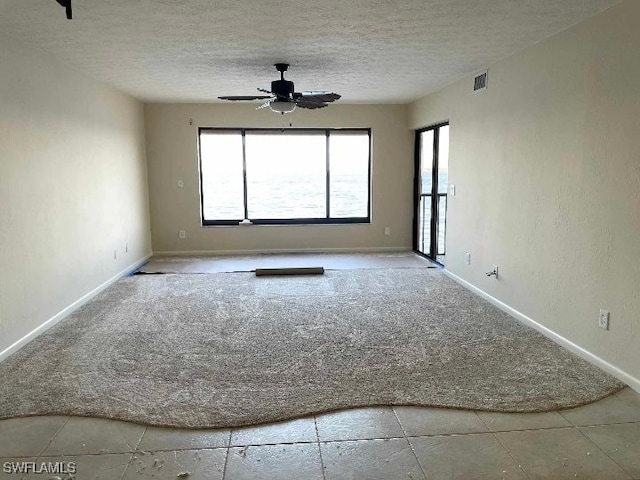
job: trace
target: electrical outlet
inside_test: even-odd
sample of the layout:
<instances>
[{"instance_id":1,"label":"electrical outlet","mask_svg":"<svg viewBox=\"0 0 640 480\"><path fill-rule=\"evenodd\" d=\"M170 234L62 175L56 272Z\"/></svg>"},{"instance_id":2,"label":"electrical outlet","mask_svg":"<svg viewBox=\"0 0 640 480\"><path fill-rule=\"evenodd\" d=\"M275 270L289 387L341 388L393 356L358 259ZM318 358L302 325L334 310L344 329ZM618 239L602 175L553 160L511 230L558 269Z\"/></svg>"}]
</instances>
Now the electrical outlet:
<instances>
[{"instance_id":1,"label":"electrical outlet","mask_svg":"<svg viewBox=\"0 0 640 480\"><path fill-rule=\"evenodd\" d=\"M471 263L471 254L468 252L466 252L465 255L465 263L466 265L470 265Z\"/></svg>"},{"instance_id":2,"label":"electrical outlet","mask_svg":"<svg viewBox=\"0 0 640 480\"><path fill-rule=\"evenodd\" d=\"M599 318L599 327L605 330L609 330L609 311L602 309L600 309Z\"/></svg>"},{"instance_id":3,"label":"electrical outlet","mask_svg":"<svg viewBox=\"0 0 640 480\"><path fill-rule=\"evenodd\" d=\"M449 186L449 192L451 196L455 196L456 195L456 191L455 184L454 186L453 184Z\"/></svg>"},{"instance_id":4,"label":"electrical outlet","mask_svg":"<svg viewBox=\"0 0 640 480\"><path fill-rule=\"evenodd\" d=\"M385 227L384 230L384 234L385 236L389 236L390 234L390 227Z\"/></svg>"},{"instance_id":5,"label":"electrical outlet","mask_svg":"<svg viewBox=\"0 0 640 480\"><path fill-rule=\"evenodd\" d=\"M177 183L177 185L179 188L183 188L184 187L184 183L182 179L179 179Z\"/></svg>"},{"instance_id":6,"label":"electrical outlet","mask_svg":"<svg viewBox=\"0 0 640 480\"><path fill-rule=\"evenodd\" d=\"M184 230L179 230L179 238L181 239L185 239L186 237L186 231Z\"/></svg>"}]
</instances>

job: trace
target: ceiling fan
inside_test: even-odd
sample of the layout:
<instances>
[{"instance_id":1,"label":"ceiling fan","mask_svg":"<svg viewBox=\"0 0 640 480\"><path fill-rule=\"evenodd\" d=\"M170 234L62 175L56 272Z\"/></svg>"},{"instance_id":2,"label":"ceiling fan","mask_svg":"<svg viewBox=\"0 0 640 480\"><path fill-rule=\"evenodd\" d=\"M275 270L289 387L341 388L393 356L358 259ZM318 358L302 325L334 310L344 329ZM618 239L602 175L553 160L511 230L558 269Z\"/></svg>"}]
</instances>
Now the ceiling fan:
<instances>
[{"instance_id":1,"label":"ceiling fan","mask_svg":"<svg viewBox=\"0 0 640 480\"><path fill-rule=\"evenodd\" d=\"M309 109L314 109L326 107L330 103L337 100L342 97L337 93L318 91L312 91L294 92L294 82L284 79L284 73L288 70L289 64L283 63L276 63L275 66L281 76L280 80L271 81L271 90L267 90L258 88L258 91L270 94L268 95L228 96L219 96L220 100L239 101L268 100L256 108L260 109L268 107L274 112L283 114L291 112L297 107Z\"/></svg>"}]
</instances>

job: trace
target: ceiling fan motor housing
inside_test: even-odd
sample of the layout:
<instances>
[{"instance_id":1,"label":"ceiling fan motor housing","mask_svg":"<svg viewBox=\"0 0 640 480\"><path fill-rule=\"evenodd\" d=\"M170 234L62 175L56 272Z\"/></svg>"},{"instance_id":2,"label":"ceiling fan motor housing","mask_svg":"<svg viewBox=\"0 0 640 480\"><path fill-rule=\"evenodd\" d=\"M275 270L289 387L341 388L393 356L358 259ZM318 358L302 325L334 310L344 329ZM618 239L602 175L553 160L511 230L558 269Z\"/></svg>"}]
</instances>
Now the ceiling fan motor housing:
<instances>
[{"instance_id":1,"label":"ceiling fan motor housing","mask_svg":"<svg viewBox=\"0 0 640 480\"><path fill-rule=\"evenodd\" d=\"M271 92L275 94L276 96L281 97L291 98L294 91L294 82L282 79L281 80L271 81Z\"/></svg>"}]
</instances>

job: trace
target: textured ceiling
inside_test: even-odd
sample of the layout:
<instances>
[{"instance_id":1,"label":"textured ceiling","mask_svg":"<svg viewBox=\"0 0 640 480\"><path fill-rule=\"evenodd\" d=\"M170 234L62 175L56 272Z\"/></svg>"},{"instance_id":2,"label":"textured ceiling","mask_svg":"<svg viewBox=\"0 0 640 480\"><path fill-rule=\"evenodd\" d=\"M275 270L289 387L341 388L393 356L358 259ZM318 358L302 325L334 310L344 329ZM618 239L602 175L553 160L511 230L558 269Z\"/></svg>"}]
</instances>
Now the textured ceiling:
<instances>
[{"instance_id":1,"label":"textured ceiling","mask_svg":"<svg viewBox=\"0 0 640 480\"><path fill-rule=\"evenodd\" d=\"M73 0L74 20L66 20L64 10L53 0L0 0L0 32L46 52L85 73L141 100L151 102L171 102L216 101L216 96L254 94L257 87L270 88L270 81L277 78L273 62L291 63L287 78L296 82L296 90L331 90L343 95L342 103L404 103L414 100L583 20L615 4L621 0L377 0L326 0L322 2L307 0Z\"/></svg>"}]
</instances>

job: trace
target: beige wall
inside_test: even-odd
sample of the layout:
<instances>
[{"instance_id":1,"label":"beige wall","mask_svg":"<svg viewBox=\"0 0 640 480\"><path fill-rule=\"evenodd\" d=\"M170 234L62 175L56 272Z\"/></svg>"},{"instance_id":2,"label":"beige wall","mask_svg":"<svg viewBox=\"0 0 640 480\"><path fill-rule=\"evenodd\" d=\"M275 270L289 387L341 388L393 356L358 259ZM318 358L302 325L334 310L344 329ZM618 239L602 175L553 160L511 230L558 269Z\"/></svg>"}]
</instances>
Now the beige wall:
<instances>
[{"instance_id":1,"label":"beige wall","mask_svg":"<svg viewBox=\"0 0 640 480\"><path fill-rule=\"evenodd\" d=\"M47 57L1 35L0 45L0 352L150 252L143 107L140 103L51 60ZM127 241L129 252L124 252Z\"/></svg>"},{"instance_id":2,"label":"beige wall","mask_svg":"<svg viewBox=\"0 0 640 480\"><path fill-rule=\"evenodd\" d=\"M630 0L489 68L489 90L474 96L470 77L410 105L409 122L413 129L448 119L451 123L450 182L456 185L456 196L450 199L448 218L447 270L629 374L640 380L640 183L640 63L637 56L640 51L640 2ZM611 328L608 332L598 329L599 308L611 310ZM484 275L496 263L502 276L497 281ZM464 265L464 252L472 252L472 265Z\"/></svg>"},{"instance_id":3,"label":"beige wall","mask_svg":"<svg viewBox=\"0 0 640 480\"><path fill-rule=\"evenodd\" d=\"M311 111L297 110L291 115L282 116L265 109L256 111L253 104L152 104L145 107L153 252L217 252L311 250L411 248L413 153L413 135L406 125L406 107L390 105L333 105L321 110ZM354 225L201 227L197 146L197 127L287 127L291 121L294 127L371 127L373 140L372 165L372 224ZM181 240L178 235L179 230L186 230L186 238ZM384 229L387 225L391 230L391 236L384 236ZM177 188L180 178L184 183L184 188ZM189 125L189 118L193 118L193 125Z\"/></svg>"}]
</instances>

